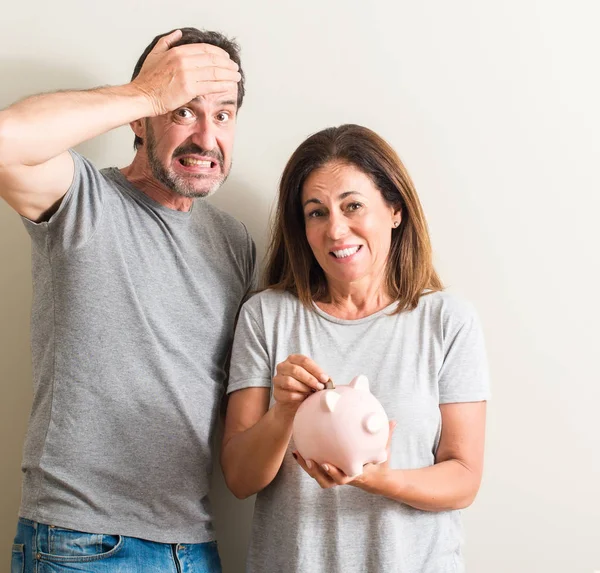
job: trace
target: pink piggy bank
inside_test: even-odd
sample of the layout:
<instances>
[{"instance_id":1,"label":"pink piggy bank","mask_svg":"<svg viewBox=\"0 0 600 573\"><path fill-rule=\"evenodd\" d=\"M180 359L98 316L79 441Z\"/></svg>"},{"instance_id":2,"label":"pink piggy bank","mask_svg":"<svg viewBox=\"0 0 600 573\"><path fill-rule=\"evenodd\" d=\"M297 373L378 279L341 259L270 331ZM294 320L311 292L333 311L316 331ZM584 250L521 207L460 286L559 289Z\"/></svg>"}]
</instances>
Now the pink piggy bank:
<instances>
[{"instance_id":1,"label":"pink piggy bank","mask_svg":"<svg viewBox=\"0 0 600 573\"><path fill-rule=\"evenodd\" d=\"M361 374L353 379L349 385L318 391L305 400L297 410L293 424L293 436L297 450L304 459L312 460L318 464L331 463L351 477L355 477L362 473L364 463L381 463L387 460L386 446L389 435L389 427L388 418L380 402L371 394L367 377Z\"/></svg>"}]
</instances>

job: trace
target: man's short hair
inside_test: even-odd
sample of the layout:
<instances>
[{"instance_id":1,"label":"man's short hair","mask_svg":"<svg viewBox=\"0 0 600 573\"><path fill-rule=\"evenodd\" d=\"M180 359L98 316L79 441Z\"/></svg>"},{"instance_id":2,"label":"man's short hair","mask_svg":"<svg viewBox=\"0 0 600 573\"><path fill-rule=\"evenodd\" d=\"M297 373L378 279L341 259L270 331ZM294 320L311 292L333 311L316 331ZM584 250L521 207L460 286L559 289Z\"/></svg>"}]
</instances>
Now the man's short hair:
<instances>
[{"instance_id":1,"label":"man's short hair","mask_svg":"<svg viewBox=\"0 0 600 573\"><path fill-rule=\"evenodd\" d=\"M133 80L138 76L147 57L157 43L161 38L170 34L176 30L181 30L182 36L172 47L189 44L199 43L210 44L219 47L228 53L230 58L239 66L239 71L241 78L238 83L237 102L238 109L241 107L245 93L245 77L241 65L239 45L232 39L228 38L219 32L203 30L191 27L185 27L183 28L178 28L156 36L146 48L138 60L134 69L131 80ZM134 148L136 149L143 144L143 140L136 134L134 142Z\"/></svg>"}]
</instances>

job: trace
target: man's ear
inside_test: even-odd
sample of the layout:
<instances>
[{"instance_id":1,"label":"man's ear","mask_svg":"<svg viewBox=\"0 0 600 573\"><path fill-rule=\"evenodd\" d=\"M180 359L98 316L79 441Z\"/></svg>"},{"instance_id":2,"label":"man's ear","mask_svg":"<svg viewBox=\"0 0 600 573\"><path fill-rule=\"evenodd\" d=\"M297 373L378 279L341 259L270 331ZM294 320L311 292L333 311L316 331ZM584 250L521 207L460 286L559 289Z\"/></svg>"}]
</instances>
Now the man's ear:
<instances>
[{"instance_id":1,"label":"man's ear","mask_svg":"<svg viewBox=\"0 0 600 573\"><path fill-rule=\"evenodd\" d=\"M130 126L135 135L139 137L143 140L145 140L145 124L144 119L139 119L130 123Z\"/></svg>"}]
</instances>

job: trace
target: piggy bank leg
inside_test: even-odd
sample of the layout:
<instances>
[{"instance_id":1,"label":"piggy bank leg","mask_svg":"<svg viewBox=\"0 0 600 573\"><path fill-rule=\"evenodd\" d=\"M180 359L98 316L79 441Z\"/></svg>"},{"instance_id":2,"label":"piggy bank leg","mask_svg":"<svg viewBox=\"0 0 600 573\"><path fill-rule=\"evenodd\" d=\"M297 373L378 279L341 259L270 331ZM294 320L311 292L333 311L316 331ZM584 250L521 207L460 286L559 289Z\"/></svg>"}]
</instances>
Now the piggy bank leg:
<instances>
[{"instance_id":1,"label":"piggy bank leg","mask_svg":"<svg viewBox=\"0 0 600 573\"><path fill-rule=\"evenodd\" d=\"M352 465L343 469L344 473L349 477L354 478L363 473L363 465L359 463L353 463Z\"/></svg>"}]
</instances>

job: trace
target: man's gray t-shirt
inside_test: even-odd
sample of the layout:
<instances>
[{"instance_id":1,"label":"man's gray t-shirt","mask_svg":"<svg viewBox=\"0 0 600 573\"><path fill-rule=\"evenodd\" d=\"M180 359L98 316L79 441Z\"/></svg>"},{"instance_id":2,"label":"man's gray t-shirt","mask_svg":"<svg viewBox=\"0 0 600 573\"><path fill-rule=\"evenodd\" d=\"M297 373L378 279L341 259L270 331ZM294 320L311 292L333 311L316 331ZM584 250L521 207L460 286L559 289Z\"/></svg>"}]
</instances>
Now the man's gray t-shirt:
<instances>
[{"instance_id":1,"label":"man's gray t-shirt","mask_svg":"<svg viewBox=\"0 0 600 573\"><path fill-rule=\"evenodd\" d=\"M127 535L159 542L206 542L214 539L208 494L211 469L213 429L225 387L227 358L233 336L235 315L252 285L255 261L254 245L243 224L204 201L195 201L190 212L175 211L158 204L130 184L116 168L100 170L74 151L75 177L57 212L46 222L38 224L23 220L32 240L33 291L32 340L34 399L23 459L24 482L20 516L36 521L89 532Z\"/></svg>"},{"instance_id":2,"label":"man's gray t-shirt","mask_svg":"<svg viewBox=\"0 0 600 573\"><path fill-rule=\"evenodd\" d=\"M441 433L440 404L487 400L489 392L488 374L482 333L475 313L470 305L446 293L433 293L422 296L416 309L392 315L395 304L373 315L357 320L344 320L328 315L317 307L308 310L290 293L265 291L248 300L241 309L233 347L228 393L248 387L269 387L277 365L291 354L300 353L312 358L339 384L348 384L355 375L366 374L372 393L380 400L389 418L397 422L392 442L390 466L395 469L415 469L433 465ZM427 512L347 485L324 490L300 468L291 455L294 445L292 439L281 468L272 483L257 495L247 569L251 573L456 573L465 570L461 554L462 534L459 511Z\"/></svg>"}]
</instances>

